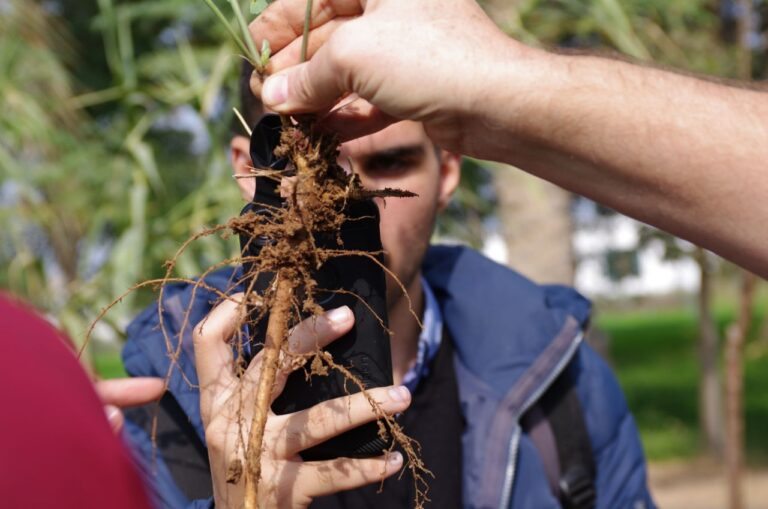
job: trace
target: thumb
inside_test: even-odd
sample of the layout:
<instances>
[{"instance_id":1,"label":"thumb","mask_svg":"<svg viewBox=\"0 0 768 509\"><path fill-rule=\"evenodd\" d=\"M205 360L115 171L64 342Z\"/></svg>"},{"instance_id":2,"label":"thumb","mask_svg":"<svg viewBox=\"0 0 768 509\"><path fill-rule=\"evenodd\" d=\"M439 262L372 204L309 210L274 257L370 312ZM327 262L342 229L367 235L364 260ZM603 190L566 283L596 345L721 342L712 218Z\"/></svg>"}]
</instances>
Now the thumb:
<instances>
[{"instance_id":1,"label":"thumb","mask_svg":"<svg viewBox=\"0 0 768 509\"><path fill-rule=\"evenodd\" d=\"M327 44L319 50L310 61L299 64L269 77L264 83L262 90L262 100L266 107L281 114L294 114L327 111L344 95L353 91L346 88L344 75L348 71L332 64L330 54L330 48Z\"/></svg>"}]
</instances>

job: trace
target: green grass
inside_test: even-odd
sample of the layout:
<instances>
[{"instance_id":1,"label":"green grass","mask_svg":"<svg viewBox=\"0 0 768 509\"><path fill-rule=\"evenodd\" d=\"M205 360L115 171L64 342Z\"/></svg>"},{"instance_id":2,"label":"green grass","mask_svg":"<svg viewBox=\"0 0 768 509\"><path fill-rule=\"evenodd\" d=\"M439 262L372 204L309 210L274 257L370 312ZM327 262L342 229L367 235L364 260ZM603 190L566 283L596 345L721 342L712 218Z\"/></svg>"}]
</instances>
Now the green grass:
<instances>
[{"instance_id":1,"label":"green grass","mask_svg":"<svg viewBox=\"0 0 768 509\"><path fill-rule=\"evenodd\" d=\"M693 310L677 309L658 312L647 311L606 314L599 316L597 323L610 337L610 358L627 398L628 403L637 421L647 455L651 460L662 460L693 457L701 453L697 405L698 401L697 324ZM748 348L746 357L745 396L747 450L750 460L763 463L768 457L768 347L753 340ZM733 319L733 309L722 308L715 314L721 332ZM753 336L759 327L764 310L762 305L754 324Z\"/></svg>"},{"instance_id":2,"label":"green grass","mask_svg":"<svg viewBox=\"0 0 768 509\"><path fill-rule=\"evenodd\" d=\"M106 379L118 378L127 376L119 353L115 352L104 352L100 353L96 353L93 358L95 370L100 377Z\"/></svg>"}]
</instances>

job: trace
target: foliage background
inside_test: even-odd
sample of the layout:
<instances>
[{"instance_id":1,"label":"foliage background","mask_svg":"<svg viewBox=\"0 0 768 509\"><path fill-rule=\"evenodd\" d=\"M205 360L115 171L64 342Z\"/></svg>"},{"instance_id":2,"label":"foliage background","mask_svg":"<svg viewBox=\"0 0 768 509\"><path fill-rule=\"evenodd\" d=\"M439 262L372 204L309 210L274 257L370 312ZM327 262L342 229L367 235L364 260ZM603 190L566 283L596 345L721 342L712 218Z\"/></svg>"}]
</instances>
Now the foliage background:
<instances>
[{"instance_id":1,"label":"foliage background","mask_svg":"<svg viewBox=\"0 0 768 509\"><path fill-rule=\"evenodd\" d=\"M0 0L0 286L42 308L78 342L97 312L137 282L162 275L164 263L191 234L238 214L241 201L229 174L228 151L240 58L234 45L201 0ZM607 52L616 51L647 62L726 77L738 74L735 22L740 12L731 0L486 0L481 2L502 28L529 44ZM440 234L482 245L486 220L496 213L489 185L493 175L481 162L469 161L458 199L438 225ZM632 405L643 405L642 392L632 393L631 359L641 355L631 348L661 350L683 340L685 355L693 356L693 332L688 329L666 342L661 332L651 333L656 344L617 341L615 360ZM192 277L208 266L236 253L234 241L211 237L197 242L178 264L179 274ZM149 290L127 296L96 331L100 339L119 339L127 322L153 298ZM764 21L754 28L754 79L764 79L768 70ZM669 404L665 412L695 433L695 420L684 406ZM768 3L756 0L754 6L768 20ZM652 426L657 416L640 414L641 426ZM605 327L621 331L623 326L608 316Z\"/></svg>"}]
</instances>

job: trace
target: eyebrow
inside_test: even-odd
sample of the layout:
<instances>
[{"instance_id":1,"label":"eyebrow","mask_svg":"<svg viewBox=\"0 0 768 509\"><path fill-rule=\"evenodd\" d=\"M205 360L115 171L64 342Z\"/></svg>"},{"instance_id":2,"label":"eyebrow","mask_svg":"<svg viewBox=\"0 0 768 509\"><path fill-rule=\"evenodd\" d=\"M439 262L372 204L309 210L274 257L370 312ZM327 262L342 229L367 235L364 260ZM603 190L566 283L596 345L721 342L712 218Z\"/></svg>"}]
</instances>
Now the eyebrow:
<instances>
[{"instance_id":1,"label":"eyebrow","mask_svg":"<svg viewBox=\"0 0 768 509\"><path fill-rule=\"evenodd\" d=\"M367 165L378 160L418 158L425 156L425 150L422 144L417 145L401 146L372 153L363 159Z\"/></svg>"}]
</instances>

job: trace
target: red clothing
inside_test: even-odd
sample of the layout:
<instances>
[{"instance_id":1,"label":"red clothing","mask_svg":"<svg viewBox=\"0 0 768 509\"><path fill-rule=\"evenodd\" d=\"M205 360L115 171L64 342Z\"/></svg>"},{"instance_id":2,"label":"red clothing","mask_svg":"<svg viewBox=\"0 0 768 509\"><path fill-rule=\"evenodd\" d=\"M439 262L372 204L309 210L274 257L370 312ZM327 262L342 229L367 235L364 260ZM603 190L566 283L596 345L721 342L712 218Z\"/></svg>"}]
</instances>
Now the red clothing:
<instances>
[{"instance_id":1,"label":"red clothing","mask_svg":"<svg viewBox=\"0 0 768 509\"><path fill-rule=\"evenodd\" d=\"M126 450L109 425L102 406L87 375L58 331L24 306L0 295L0 507L25 509L146 509L150 507L141 481Z\"/></svg>"}]
</instances>

